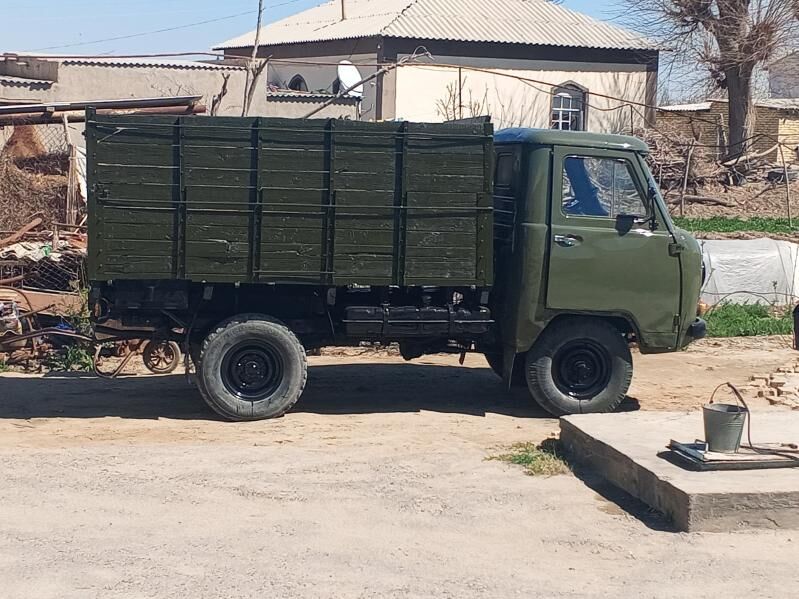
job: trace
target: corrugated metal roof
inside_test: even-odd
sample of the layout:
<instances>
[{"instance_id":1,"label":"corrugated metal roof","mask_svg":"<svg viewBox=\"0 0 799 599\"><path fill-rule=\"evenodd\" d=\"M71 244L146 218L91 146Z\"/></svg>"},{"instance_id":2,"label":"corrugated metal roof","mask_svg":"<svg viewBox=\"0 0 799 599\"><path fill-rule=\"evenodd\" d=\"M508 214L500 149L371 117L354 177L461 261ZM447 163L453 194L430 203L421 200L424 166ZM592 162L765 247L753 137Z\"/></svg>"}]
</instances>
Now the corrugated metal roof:
<instances>
[{"instance_id":1,"label":"corrugated metal roof","mask_svg":"<svg viewBox=\"0 0 799 599\"><path fill-rule=\"evenodd\" d=\"M709 100L708 102L702 102L686 104L663 106L659 107L659 110L670 112L696 112L707 111L712 108L712 104Z\"/></svg>"},{"instance_id":2,"label":"corrugated metal roof","mask_svg":"<svg viewBox=\"0 0 799 599\"><path fill-rule=\"evenodd\" d=\"M335 0L263 27L261 31L261 44L276 45L382 36L386 37L475 42L486 42L611 49L658 49L656 44L640 35L544 0L369 0L346 0L347 19L341 20L341 0ZM251 47L254 43L254 31L215 46L217 50Z\"/></svg>"},{"instance_id":3,"label":"corrugated metal roof","mask_svg":"<svg viewBox=\"0 0 799 599\"><path fill-rule=\"evenodd\" d=\"M711 110L713 102L720 103L727 103L729 99L723 98L719 98L697 103L689 104L675 105L659 107L659 110L670 112L697 112ZM799 110L799 99L791 98L770 98L754 101L755 106L763 108L767 108L779 110Z\"/></svg>"},{"instance_id":4,"label":"corrugated metal roof","mask_svg":"<svg viewBox=\"0 0 799 599\"><path fill-rule=\"evenodd\" d=\"M799 99L791 98L772 98L768 99L755 101L756 106L760 107L784 110L799 110Z\"/></svg>"},{"instance_id":5,"label":"corrugated metal roof","mask_svg":"<svg viewBox=\"0 0 799 599\"><path fill-rule=\"evenodd\" d=\"M0 74L0 85L8 87L45 88L50 87L54 84L52 81L37 79L32 79Z\"/></svg>"},{"instance_id":6,"label":"corrugated metal roof","mask_svg":"<svg viewBox=\"0 0 799 599\"><path fill-rule=\"evenodd\" d=\"M304 92L292 90L277 90L266 93L268 98L284 99L324 101L329 100L337 96L331 94L308 92ZM353 96L343 96L336 99L336 103L348 103L357 104L361 99Z\"/></svg>"},{"instance_id":7,"label":"corrugated metal roof","mask_svg":"<svg viewBox=\"0 0 799 599\"><path fill-rule=\"evenodd\" d=\"M126 67L133 68L141 67L152 68L163 68L197 70L244 70L245 67L233 65L219 64L186 60L133 59L95 58L72 58L59 61L65 65L96 66Z\"/></svg>"}]
</instances>

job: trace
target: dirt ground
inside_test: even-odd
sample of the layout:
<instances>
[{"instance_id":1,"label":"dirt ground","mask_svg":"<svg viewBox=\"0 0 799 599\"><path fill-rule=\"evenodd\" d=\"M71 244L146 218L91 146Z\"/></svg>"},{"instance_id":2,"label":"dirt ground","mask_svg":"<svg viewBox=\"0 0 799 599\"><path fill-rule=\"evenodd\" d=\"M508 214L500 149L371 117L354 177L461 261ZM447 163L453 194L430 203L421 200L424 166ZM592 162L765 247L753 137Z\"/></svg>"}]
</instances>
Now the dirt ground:
<instances>
[{"instance_id":1,"label":"dirt ground","mask_svg":"<svg viewBox=\"0 0 799 599\"><path fill-rule=\"evenodd\" d=\"M0 376L0 596L12 598L391 597L784 597L799 586L799 531L745 531L729 534L679 534L643 506L591 479L590 473L533 479L514 467L484 459L499 447L518 441L541 441L557 432L557 422L534 407L523 392L507 394L479 356L469 357L462 368L455 357L430 357L408 365L396 356L348 353L312 358L308 390L291 414L277 421L234 425L216 420L182 376L134 377L106 381L84 376ZM720 382L745 383L750 375L765 375L797 359L786 338L704 341L685 353L636 358L636 377L625 410L697 410ZM775 409L760 401L754 410Z\"/></svg>"}]
</instances>

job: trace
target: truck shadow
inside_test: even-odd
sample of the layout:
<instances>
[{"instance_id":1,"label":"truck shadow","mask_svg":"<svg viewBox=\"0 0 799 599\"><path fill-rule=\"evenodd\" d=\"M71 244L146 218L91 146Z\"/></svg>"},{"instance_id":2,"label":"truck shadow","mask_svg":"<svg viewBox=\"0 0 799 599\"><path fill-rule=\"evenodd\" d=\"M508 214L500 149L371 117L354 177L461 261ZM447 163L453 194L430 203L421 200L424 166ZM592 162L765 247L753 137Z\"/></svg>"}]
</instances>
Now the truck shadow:
<instances>
[{"instance_id":1,"label":"truck shadow","mask_svg":"<svg viewBox=\"0 0 799 599\"><path fill-rule=\"evenodd\" d=\"M332 415L387 413L408 413L426 411L481 416L490 413L529 418L551 418L521 389L507 392L494 374L488 369L463 368L418 364L342 364L311 366L306 391L291 412ZM0 419L67 418L88 418L111 417L138 419L220 420L204 403L195 387L187 383L184 375L120 377L111 381L80 373L69 373L32 377L0 376ZM637 401L629 400L626 409L637 409Z\"/></svg>"}]
</instances>

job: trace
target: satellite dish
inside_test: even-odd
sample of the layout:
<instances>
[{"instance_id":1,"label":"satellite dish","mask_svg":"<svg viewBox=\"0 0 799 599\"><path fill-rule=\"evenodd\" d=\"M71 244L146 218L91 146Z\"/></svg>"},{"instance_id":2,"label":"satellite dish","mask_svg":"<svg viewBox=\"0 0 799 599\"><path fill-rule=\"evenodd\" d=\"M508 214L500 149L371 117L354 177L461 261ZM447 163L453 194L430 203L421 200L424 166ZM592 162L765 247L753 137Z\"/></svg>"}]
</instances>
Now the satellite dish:
<instances>
[{"instance_id":1,"label":"satellite dish","mask_svg":"<svg viewBox=\"0 0 799 599\"><path fill-rule=\"evenodd\" d=\"M358 85L346 95L363 98L364 88L363 84L357 85L364 79L358 68L351 62L347 60L344 60L339 63L338 70L338 78L340 82L341 90L344 91L352 87Z\"/></svg>"}]
</instances>

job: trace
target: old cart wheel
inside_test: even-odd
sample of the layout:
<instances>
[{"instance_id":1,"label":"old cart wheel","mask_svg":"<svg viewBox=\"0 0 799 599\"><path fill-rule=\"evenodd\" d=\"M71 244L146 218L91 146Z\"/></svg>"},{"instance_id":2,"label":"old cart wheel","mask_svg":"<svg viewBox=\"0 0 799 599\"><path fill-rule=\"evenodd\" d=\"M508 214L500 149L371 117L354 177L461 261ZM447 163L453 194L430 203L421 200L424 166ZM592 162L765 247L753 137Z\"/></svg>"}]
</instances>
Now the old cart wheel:
<instances>
[{"instance_id":1,"label":"old cart wheel","mask_svg":"<svg viewBox=\"0 0 799 599\"><path fill-rule=\"evenodd\" d=\"M546 410L556 416L570 414L611 412L617 409L625 397L631 383L633 369L631 353L626 340L614 326L600 319L590 318L573 318L553 323L547 328L527 355L526 374L528 387L534 399Z\"/></svg>"},{"instance_id":2,"label":"old cart wheel","mask_svg":"<svg viewBox=\"0 0 799 599\"><path fill-rule=\"evenodd\" d=\"M267 316L250 314L236 317L221 324L205 340L198 370L198 387L207 404L223 417L236 421L248 421L275 418L283 415L295 404L303 392L307 378L306 351L295 334L282 323Z\"/></svg>"},{"instance_id":3,"label":"old cart wheel","mask_svg":"<svg viewBox=\"0 0 799 599\"><path fill-rule=\"evenodd\" d=\"M179 346L176 342L170 341L151 341L147 343L142 356L144 364L149 371L155 374L168 374L175 371L180 364L181 354Z\"/></svg>"}]
</instances>

